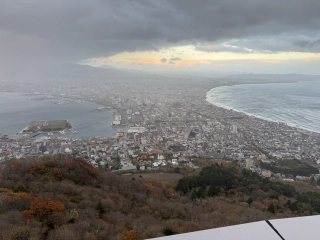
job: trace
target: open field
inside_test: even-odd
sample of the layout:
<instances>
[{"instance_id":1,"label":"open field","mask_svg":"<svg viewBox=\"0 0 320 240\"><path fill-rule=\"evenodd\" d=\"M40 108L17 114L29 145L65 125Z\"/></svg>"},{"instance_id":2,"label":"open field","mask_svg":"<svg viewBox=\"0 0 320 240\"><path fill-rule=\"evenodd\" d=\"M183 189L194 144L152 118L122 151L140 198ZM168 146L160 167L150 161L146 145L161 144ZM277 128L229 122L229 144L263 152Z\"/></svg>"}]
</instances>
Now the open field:
<instances>
[{"instance_id":1,"label":"open field","mask_svg":"<svg viewBox=\"0 0 320 240\"><path fill-rule=\"evenodd\" d=\"M57 131L64 130L70 128L71 128L71 124L66 120L56 120L54 121L48 121L46 122L40 127L41 131L47 132L52 131Z\"/></svg>"},{"instance_id":2,"label":"open field","mask_svg":"<svg viewBox=\"0 0 320 240\"><path fill-rule=\"evenodd\" d=\"M297 175L304 176L309 176L312 174L316 174L320 171L318 169L308 164L307 164L295 159L291 159L293 160L280 160L276 162L270 163L272 164L261 163L261 167L269 170L275 173L281 173L281 174L297 176Z\"/></svg>"},{"instance_id":3,"label":"open field","mask_svg":"<svg viewBox=\"0 0 320 240\"><path fill-rule=\"evenodd\" d=\"M49 132L60 131L72 128L72 125L66 120L54 120L52 121L35 121L31 123L25 128L20 131L20 133L26 133L26 132L30 133L45 132Z\"/></svg>"}]
</instances>

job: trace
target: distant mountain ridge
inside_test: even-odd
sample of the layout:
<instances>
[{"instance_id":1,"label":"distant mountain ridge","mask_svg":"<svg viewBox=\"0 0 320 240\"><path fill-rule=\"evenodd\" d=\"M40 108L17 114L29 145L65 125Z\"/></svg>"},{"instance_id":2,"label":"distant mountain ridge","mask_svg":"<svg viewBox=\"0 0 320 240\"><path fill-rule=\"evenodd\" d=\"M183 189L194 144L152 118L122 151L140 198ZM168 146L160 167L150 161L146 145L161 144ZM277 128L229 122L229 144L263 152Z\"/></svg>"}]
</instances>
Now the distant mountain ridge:
<instances>
[{"instance_id":1,"label":"distant mountain ridge","mask_svg":"<svg viewBox=\"0 0 320 240\"><path fill-rule=\"evenodd\" d=\"M85 81L90 81L92 84L109 82L118 83L128 83L143 84L156 83L161 85L184 84L202 84L206 84L209 89L212 84L221 86L226 85L251 83L284 82L309 81L320 80L320 75L286 74L266 74L230 73L200 73L184 71L167 72L155 71L142 71L138 70L117 68L107 65L100 67L94 67L87 65L68 63L66 64L62 64L40 65L36 67L17 67L13 70L0 70L0 81L6 81L17 80L22 84L29 81L29 83L50 81L56 79L64 79L77 82L81 79Z\"/></svg>"},{"instance_id":2,"label":"distant mountain ridge","mask_svg":"<svg viewBox=\"0 0 320 240\"><path fill-rule=\"evenodd\" d=\"M8 72L2 72L1 76L11 77L15 77L19 78L24 77L55 77L59 78L68 77L109 77L107 76L123 77L128 74L126 72L115 68L108 68L108 69L92 67L87 65L73 64L67 63L69 64L59 64L45 65L34 67L18 69L14 71Z\"/></svg>"}]
</instances>

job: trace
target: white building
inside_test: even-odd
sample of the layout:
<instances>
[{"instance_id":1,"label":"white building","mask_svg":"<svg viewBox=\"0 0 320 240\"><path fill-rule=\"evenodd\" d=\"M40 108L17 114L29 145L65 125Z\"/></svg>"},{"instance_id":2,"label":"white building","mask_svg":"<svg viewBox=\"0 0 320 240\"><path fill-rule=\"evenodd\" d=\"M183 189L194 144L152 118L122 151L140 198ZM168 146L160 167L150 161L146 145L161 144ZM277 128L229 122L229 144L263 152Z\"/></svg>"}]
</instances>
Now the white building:
<instances>
[{"instance_id":1,"label":"white building","mask_svg":"<svg viewBox=\"0 0 320 240\"><path fill-rule=\"evenodd\" d=\"M235 134L238 133L237 130L237 126L236 125L232 125L231 128L231 132Z\"/></svg>"}]
</instances>

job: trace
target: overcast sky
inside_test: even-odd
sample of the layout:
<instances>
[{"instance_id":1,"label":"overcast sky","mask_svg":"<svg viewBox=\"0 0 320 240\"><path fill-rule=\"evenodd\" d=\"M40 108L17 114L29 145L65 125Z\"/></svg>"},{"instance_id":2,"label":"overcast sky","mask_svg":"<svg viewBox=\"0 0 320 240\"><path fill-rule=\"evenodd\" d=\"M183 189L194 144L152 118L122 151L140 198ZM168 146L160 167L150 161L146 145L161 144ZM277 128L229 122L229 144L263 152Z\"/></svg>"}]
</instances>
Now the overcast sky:
<instances>
[{"instance_id":1,"label":"overcast sky","mask_svg":"<svg viewBox=\"0 0 320 240\"><path fill-rule=\"evenodd\" d=\"M320 1L316 0L158 0L18 0L2 0L0 4L0 70L41 63L80 63L96 66L105 65L146 70L166 70L233 71L251 72L320 74Z\"/></svg>"}]
</instances>

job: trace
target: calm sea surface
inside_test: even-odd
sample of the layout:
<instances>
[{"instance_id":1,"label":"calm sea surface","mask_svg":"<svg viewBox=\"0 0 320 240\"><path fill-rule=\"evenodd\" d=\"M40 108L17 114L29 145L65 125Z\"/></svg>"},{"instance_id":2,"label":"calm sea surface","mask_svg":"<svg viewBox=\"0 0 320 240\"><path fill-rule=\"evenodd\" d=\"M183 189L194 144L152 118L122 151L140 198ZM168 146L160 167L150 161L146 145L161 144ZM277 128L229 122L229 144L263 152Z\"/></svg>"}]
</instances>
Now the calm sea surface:
<instances>
[{"instance_id":1,"label":"calm sea surface","mask_svg":"<svg viewBox=\"0 0 320 240\"><path fill-rule=\"evenodd\" d=\"M77 138L84 139L96 136L105 137L112 137L117 133L118 129L110 126L112 119L112 111L105 109L100 111L96 110L97 108L103 106L98 104L90 102L72 102L66 99L42 99L46 97L42 95L32 95L17 93L0 92L0 133L5 134L15 134L24 128L33 121L46 120L68 120L76 130L78 134L74 134L68 131L60 136L68 136L72 138Z\"/></svg>"},{"instance_id":2,"label":"calm sea surface","mask_svg":"<svg viewBox=\"0 0 320 240\"><path fill-rule=\"evenodd\" d=\"M266 84L253 84L229 86L225 86L212 89L207 93L207 101L217 106L238 111L264 119L279 122L285 122L292 126L302 128L316 132L320 132L320 81L307 82Z\"/></svg>"}]
</instances>

